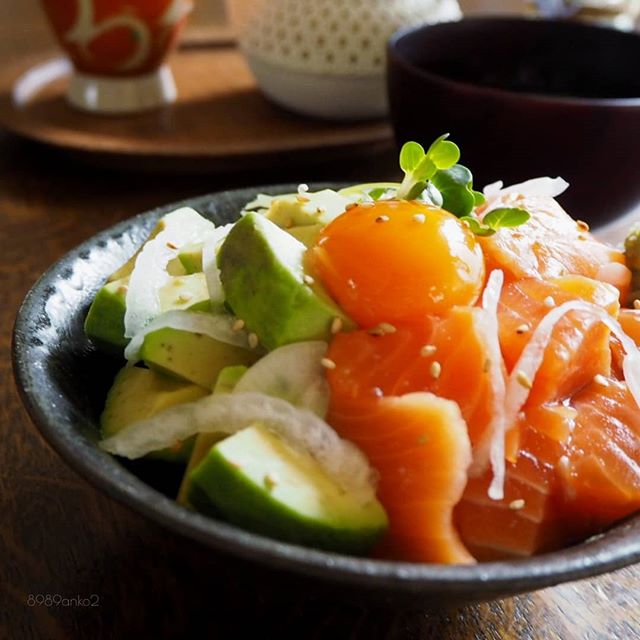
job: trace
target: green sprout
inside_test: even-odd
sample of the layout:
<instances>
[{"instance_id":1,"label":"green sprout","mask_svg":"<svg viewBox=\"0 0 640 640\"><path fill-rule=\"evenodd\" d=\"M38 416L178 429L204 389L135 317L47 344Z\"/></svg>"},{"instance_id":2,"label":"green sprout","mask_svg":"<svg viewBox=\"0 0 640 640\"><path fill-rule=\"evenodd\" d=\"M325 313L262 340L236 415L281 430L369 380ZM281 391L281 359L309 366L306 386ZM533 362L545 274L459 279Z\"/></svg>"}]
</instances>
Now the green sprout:
<instances>
[{"instance_id":1,"label":"green sprout","mask_svg":"<svg viewBox=\"0 0 640 640\"><path fill-rule=\"evenodd\" d=\"M471 215L475 208L485 202L484 195L473 189L473 176L469 169L458 163L460 156L460 150L456 144L448 140L449 134L443 134L426 150L416 142L407 142L402 148L400 154L400 165L405 177L397 191L396 198L407 200L421 200L441 207L465 221L476 235L487 236L494 235L499 228L516 227L525 223L531 218L526 210L518 208L502 208L491 211L481 220Z\"/></svg>"}]
</instances>

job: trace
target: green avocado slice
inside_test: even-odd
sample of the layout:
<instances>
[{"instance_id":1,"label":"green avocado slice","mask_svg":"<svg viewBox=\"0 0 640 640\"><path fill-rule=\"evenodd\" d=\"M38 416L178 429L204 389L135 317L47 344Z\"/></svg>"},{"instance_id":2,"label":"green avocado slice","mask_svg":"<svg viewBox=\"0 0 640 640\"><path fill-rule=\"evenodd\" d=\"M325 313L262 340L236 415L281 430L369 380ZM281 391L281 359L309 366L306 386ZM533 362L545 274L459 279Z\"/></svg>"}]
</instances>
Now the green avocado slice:
<instances>
[{"instance_id":1,"label":"green avocado slice","mask_svg":"<svg viewBox=\"0 0 640 640\"><path fill-rule=\"evenodd\" d=\"M319 285L305 277L303 263L306 250L304 245L263 216L256 213L248 213L236 223L223 243L218 255L218 261L226 301L236 315L244 320L247 328L258 336L260 343L270 350L289 343L310 340L329 340L331 336L331 326L336 317L342 318L344 329L353 328L353 323Z\"/></svg>"},{"instance_id":2,"label":"green avocado slice","mask_svg":"<svg viewBox=\"0 0 640 640\"><path fill-rule=\"evenodd\" d=\"M351 495L341 489L310 454L295 450L275 435L259 425L254 425L216 444L191 474L192 481L198 491L198 502L205 494L213 506L223 514L226 519L244 528L282 540L344 553L365 554L380 538L388 525L384 509L376 499L363 506Z\"/></svg>"},{"instance_id":3,"label":"green avocado slice","mask_svg":"<svg viewBox=\"0 0 640 640\"><path fill-rule=\"evenodd\" d=\"M211 390L216 381L221 370L231 365L250 365L258 359L260 353L218 341L206 335L170 328L162 328L147 334L140 349L140 357L148 367L160 372Z\"/></svg>"},{"instance_id":4,"label":"green avocado slice","mask_svg":"<svg viewBox=\"0 0 640 640\"><path fill-rule=\"evenodd\" d=\"M118 432L130 424L149 418L174 405L195 401L207 395L208 391L196 385L180 382L151 370L138 367L125 367L116 376L107 397L100 421L102 436L106 438ZM190 438L182 443L176 443L175 447L154 452L148 456L175 462L187 462L193 448L194 438Z\"/></svg>"},{"instance_id":5,"label":"green avocado slice","mask_svg":"<svg viewBox=\"0 0 640 640\"><path fill-rule=\"evenodd\" d=\"M207 499L203 499L202 493L191 481L190 474L198 465L214 445L226 435L215 433L199 433L196 438L178 494L177 501L184 505L206 513L211 504ZM221 370L215 385L213 392L217 394L224 393L231 393L240 379L247 372L247 367L241 365L227 367Z\"/></svg>"},{"instance_id":6,"label":"green avocado slice","mask_svg":"<svg viewBox=\"0 0 640 640\"><path fill-rule=\"evenodd\" d=\"M294 226L287 229L287 232L308 248L310 248L315 245L319 235L324 226L320 224L314 225Z\"/></svg>"},{"instance_id":7,"label":"green avocado slice","mask_svg":"<svg viewBox=\"0 0 640 640\"><path fill-rule=\"evenodd\" d=\"M189 275L203 271L202 253L203 245L202 243L195 243L193 244L187 244L180 249L178 253L178 258L184 268Z\"/></svg>"},{"instance_id":8,"label":"green avocado slice","mask_svg":"<svg viewBox=\"0 0 640 640\"><path fill-rule=\"evenodd\" d=\"M123 350L129 342L124 335L125 331L124 322L126 307L126 296L128 288L129 276L105 284L98 292L91 305L85 320L85 333L90 340L103 351L117 355L122 355Z\"/></svg>"},{"instance_id":9,"label":"green avocado slice","mask_svg":"<svg viewBox=\"0 0 640 640\"><path fill-rule=\"evenodd\" d=\"M90 308L85 321L85 332L88 338L104 351L120 356L129 341L124 335L124 322L129 276L105 284L98 292ZM201 272L196 274L174 277L159 291L160 305L163 312L171 310L212 311L212 306L209 297L205 276Z\"/></svg>"}]
</instances>

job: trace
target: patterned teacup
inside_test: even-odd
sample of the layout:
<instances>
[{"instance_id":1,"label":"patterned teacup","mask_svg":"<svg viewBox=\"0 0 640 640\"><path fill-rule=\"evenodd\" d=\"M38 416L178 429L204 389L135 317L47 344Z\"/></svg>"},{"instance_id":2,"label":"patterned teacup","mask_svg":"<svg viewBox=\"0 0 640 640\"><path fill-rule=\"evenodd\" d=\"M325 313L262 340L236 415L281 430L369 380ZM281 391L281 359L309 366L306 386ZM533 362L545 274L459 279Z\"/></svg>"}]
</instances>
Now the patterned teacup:
<instances>
[{"instance_id":1,"label":"patterned teacup","mask_svg":"<svg viewBox=\"0 0 640 640\"><path fill-rule=\"evenodd\" d=\"M163 62L174 43L192 7L192 0L42 0L45 11L60 43L71 59L75 68L67 94L68 99L73 105L86 110L104 113L119 113L139 111L159 106L173 101L177 94L171 70Z\"/></svg>"}]
</instances>

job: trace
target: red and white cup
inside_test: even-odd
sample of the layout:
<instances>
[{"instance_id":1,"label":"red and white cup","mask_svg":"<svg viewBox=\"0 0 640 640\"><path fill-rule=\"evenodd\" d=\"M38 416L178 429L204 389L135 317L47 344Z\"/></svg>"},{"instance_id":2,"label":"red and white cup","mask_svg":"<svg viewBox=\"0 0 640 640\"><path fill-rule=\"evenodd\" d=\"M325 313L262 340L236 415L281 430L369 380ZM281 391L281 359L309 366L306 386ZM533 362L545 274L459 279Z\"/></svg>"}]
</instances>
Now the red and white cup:
<instances>
[{"instance_id":1,"label":"red and white cup","mask_svg":"<svg viewBox=\"0 0 640 640\"><path fill-rule=\"evenodd\" d=\"M72 61L74 68L67 95L72 105L85 110L102 113L126 113L150 109L175 101L176 87L171 71L165 62L193 6L192 0L41 0L59 42Z\"/></svg>"}]
</instances>

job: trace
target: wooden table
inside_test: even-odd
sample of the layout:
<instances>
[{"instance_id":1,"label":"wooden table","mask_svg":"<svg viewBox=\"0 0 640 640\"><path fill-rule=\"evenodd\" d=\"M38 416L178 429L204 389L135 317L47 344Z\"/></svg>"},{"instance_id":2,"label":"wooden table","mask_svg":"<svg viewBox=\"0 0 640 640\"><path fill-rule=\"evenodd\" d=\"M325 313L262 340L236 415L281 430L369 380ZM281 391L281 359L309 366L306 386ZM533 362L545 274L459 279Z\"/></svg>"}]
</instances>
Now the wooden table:
<instances>
[{"instance_id":1,"label":"wooden table","mask_svg":"<svg viewBox=\"0 0 640 640\"><path fill-rule=\"evenodd\" d=\"M383 177L393 171L393 153L373 157L355 167L317 167L311 174L300 167L287 173L206 177L166 177L125 174L77 164L60 154L0 134L0 638L10 640L195 637L202 625L211 638L243 637L252 629L259 629L260 637L331 638L540 639L640 639L640 566L596 579L561 586L521 597L439 614L388 611L342 602L332 594L301 591L285 577L223 559L154 525L100 494L68 469L44 443L24 412L14 387L10 365L10 333L17 306L38 275L65 252L97 231L137 212L168 201L221 188L268 181ZM92 606L29 606L29 595L89 598Z\"/></svg>"}]
</instances>

